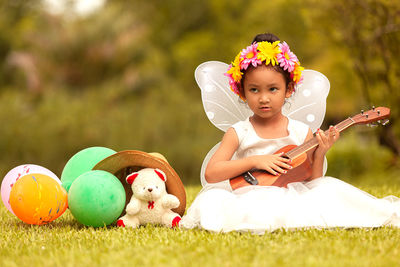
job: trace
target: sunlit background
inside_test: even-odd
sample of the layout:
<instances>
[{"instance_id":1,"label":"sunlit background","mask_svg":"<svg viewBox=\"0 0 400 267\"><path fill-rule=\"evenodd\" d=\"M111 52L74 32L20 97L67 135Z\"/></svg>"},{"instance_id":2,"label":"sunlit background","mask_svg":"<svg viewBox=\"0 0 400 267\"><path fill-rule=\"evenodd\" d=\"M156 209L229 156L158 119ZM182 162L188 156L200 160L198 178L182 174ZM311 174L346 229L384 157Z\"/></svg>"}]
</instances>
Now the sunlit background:
<instances>
[{"instance_id":1,"label":"sunlit background","mask_svg":"<svg viewBox=\"0 0 400 267\"><path fill-rule=\"evenodd\" d=\"M97 11L103 7L105 0L78 0L74 1L62 0L44 0L43 3L45 9L49 12L56 15L62 15L67 12L71 12L75 13L80 16L87 16Z\"/></svg>"},{"instance_id":2,"label":"sunlit background","mask_svg":"<svg viewBox=\"0 0 400 267\"><path fill-rule=\"evenodd\" d=\"M349 181L376 183L400 183L399 165L400 137L399 113L400 93L398 80L400 76L400 2L380 0L344 0L330 1L304 0L249 1L207 0L203 1L81 0L0 0L0 178L15 166L27 163L42 165L60 176L65 164L72 155L89 146L103 146L116 150L135 149L164 154L186 184L198 183L201 164L209 149L220 140L223 134L208 121L202 106L200 93L193 76L195 68L204 61L215 60L229 63L240 49L248 45L257 33L272 32L288 43L306 68L318 70L326 75L332 84L323 129L372 106L389 106L392 112L391 122L384 127L369 128L360 126L349 129L328 154L329 167L328 174Z\"/></svg>"}]
</instances>

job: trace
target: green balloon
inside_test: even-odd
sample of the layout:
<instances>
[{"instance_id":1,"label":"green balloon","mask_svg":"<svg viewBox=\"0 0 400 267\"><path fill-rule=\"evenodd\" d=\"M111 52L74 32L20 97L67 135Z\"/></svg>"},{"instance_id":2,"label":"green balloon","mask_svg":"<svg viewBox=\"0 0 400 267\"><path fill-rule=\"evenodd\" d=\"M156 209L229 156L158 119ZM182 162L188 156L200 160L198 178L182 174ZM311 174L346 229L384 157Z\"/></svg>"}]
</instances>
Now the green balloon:
<instances>
[{"instance_id":1,"label":"green balloon","mask_svg":"<svg viewBox=\"0 0 400 267\"><path fill-rule=\"evenodd\" d=\"M101 147L91 147L82 150L77 153L72 157L70 159L65 166L62 172L61 179L62 185L67 192L68 192L71 185L76 178L82 174L86 172L91 170L96 164L107 157L117 152L109 148Z\"/></svg>"},{"instance_id":2,"label":"green balloon","mask_svg":"<svg viewBox=\"0 0 400 267\"><path fill-rule=\"evenodd\" d=\"M121 182L112 174L108 172L100 170L93 170L85 173L79 176L71 186L68 195L68 205L71 212L77 221L87 226L100 227L113 223L122 213L125 206L126 197L124 188Z\"/></svg>"}]
</instances>

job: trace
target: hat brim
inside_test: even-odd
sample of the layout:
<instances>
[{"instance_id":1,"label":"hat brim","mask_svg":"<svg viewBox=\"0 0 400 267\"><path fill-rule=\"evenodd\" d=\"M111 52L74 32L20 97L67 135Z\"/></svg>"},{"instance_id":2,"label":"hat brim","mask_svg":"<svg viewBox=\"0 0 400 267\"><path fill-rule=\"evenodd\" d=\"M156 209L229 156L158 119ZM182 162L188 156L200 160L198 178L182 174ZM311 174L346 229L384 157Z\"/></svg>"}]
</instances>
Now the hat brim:
<instances>
[{"instance_id":1,"label":"hat brim","mask_svg":"<svg viewBox=\"0 0 400 267\"><path fill-rule=\"evenodd\" d=\"M120 180L124 187L126 194L126 206L129 202L132 195L132 190L130 185L126 181L126 176L133 172L138 171L144 168L157 168L163 171L167 175L166 187L167 193L174 195L179 199L180 203L179 207L172 210L182 216L183 216L186 206L186 193L182 182L175 170L164 160L145 152L136 150L124 150L116 153L104 159L96 164L93 168L93 170L102 170L107 171L115 175Z\"/></svg>"}]
</instances>

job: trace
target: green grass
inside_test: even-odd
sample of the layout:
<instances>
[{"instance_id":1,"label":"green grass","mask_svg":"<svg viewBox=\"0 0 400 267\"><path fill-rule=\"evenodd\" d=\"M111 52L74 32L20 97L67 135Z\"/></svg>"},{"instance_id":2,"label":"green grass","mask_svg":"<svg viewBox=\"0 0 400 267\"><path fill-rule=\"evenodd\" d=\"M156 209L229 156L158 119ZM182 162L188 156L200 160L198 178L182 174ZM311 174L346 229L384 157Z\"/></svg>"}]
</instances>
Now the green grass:
<instances>
[{"instance_id":1,"label":"green grass","mask_svg":"<svg viewBox=\"0 0 400 267\"><path fill-rule=\"evenodd\" d=\"M385 227L374 229L349 229L278 231L260 236L244 233L216 234L201 230L175 230L153 226L142 227L138 229L118 228L113 226L100 228L85 227L76 222L69 211L48 225L34 226L25 224L10 213L1 204L0 211L0 266L177 266L396 266L400 266L400 229ZM380 197L392 194L400 196L400 186L379 185L375 186L368 185L361 188ZM199 186L187 186L188 202L192 202L200 188Z\"/></svg>"}]
</instances>

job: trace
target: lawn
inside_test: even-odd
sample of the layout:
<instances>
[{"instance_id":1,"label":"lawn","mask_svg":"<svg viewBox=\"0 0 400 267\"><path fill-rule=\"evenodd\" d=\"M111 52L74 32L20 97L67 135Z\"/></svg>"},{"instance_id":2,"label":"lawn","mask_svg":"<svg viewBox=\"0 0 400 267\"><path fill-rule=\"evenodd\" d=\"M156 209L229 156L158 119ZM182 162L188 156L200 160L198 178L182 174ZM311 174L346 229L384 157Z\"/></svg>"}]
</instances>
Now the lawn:
<instances>
[{"instance_id":1,"label":"lawn","mask_svg":"<svg viewBox=\"0 0 400 267\"><path fill-rule=\"evenodd\" d=\"M27 225L9 213L5 207L0 205L0 266L170 266L396 266L400 266L400 229L385 227L374 229L347 229L278 231L260 236L244 233L217 234L201 230L175 230L153 226L141 227L137 229L118 228L114 226L99 228L84 227L76 221L68 210L59 218L48 225L38 226ZM365 185L360 188L380 197L392 194L400 196L400 185L389 186L384 185ZM187 186L189 204L200 189L199 186Z\"/></svg>"}]
</instances>

